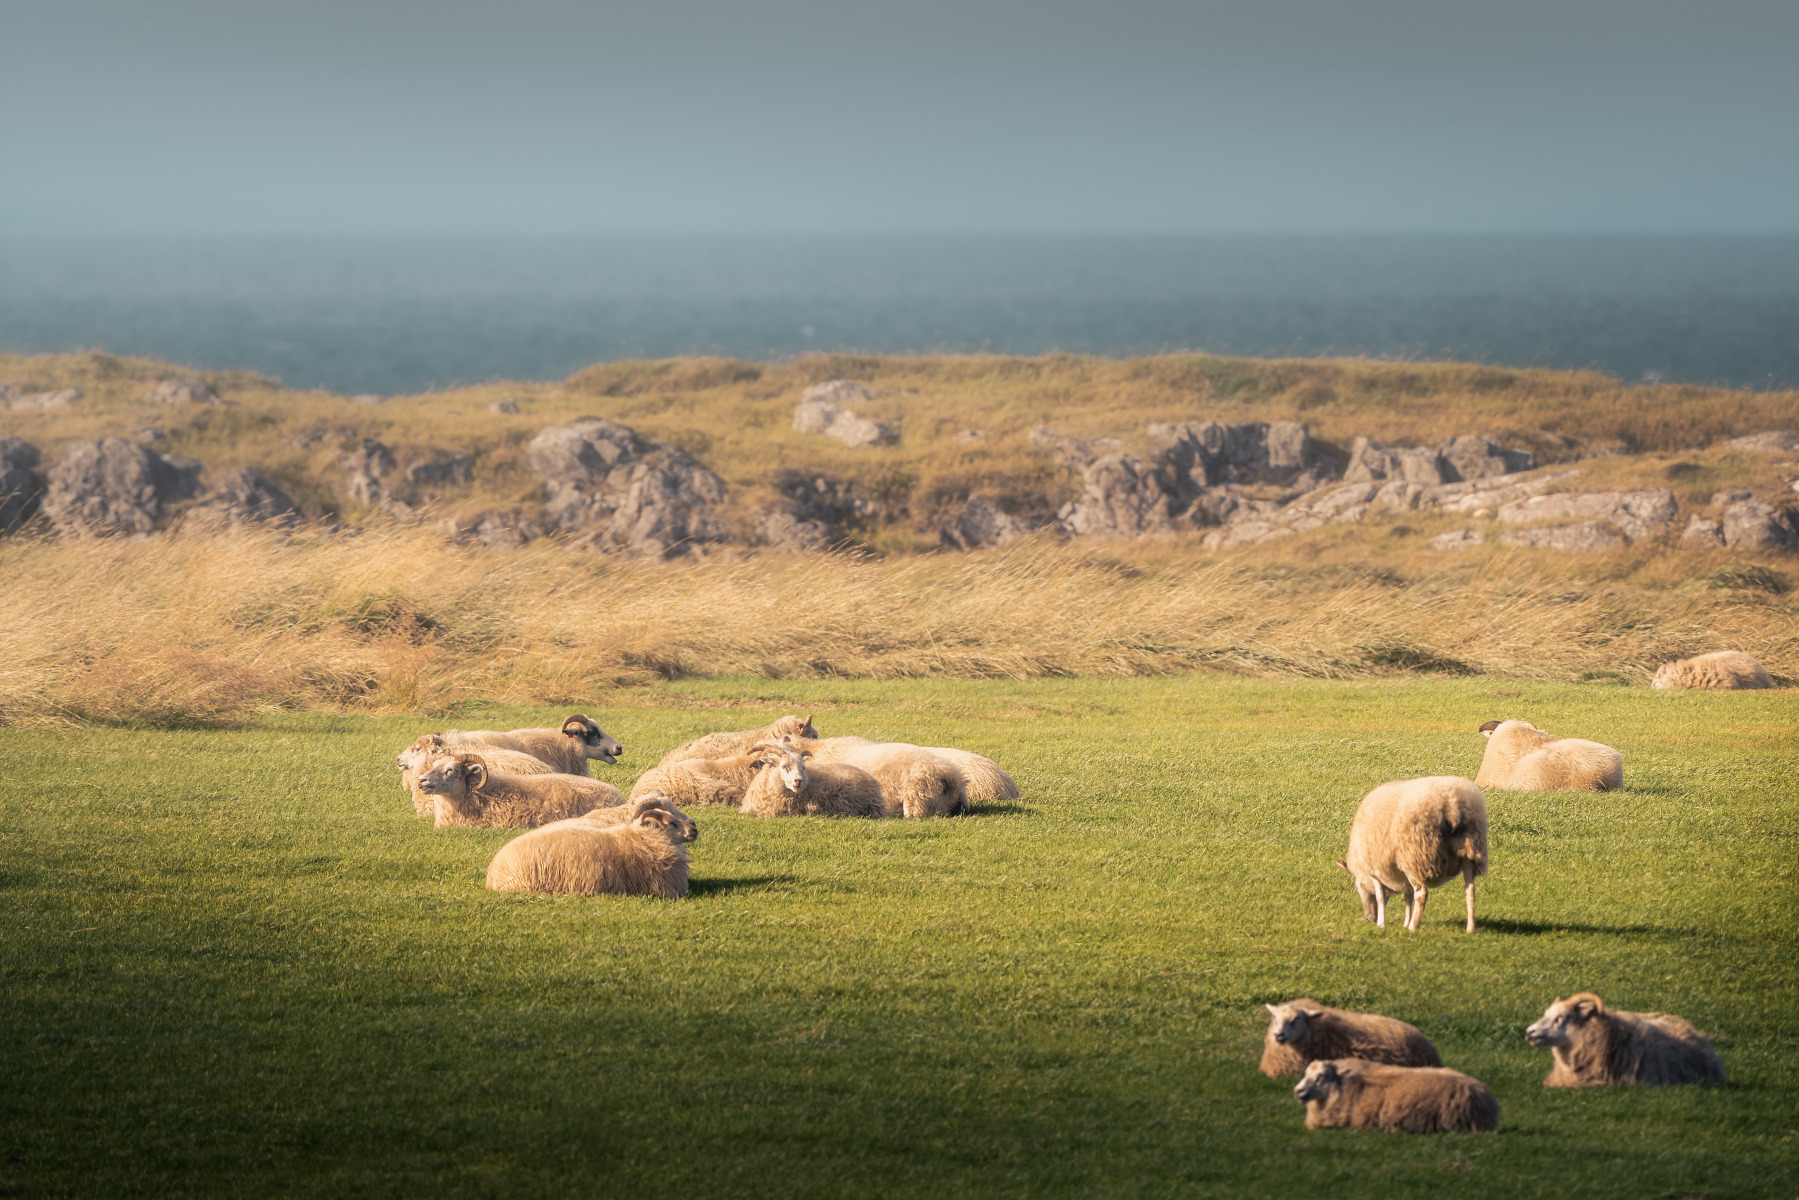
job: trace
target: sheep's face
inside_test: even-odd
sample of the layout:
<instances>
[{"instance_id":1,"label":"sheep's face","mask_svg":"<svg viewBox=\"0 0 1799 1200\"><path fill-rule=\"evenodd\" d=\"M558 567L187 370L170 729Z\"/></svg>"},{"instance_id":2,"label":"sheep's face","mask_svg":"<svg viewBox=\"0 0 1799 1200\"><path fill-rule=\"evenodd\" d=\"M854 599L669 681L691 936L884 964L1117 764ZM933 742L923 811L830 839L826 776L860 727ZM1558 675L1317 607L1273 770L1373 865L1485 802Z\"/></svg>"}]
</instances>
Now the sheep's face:
<instances>
[{"instance_id":1,"label":"sheep's face","mask_svg":"<svg viewBox=\"0 0 1799 1200\"><path fill-rule=\"evenodd\" d=\"M1289 1003L1280 1005L1264 1005L1270 1015L1269 1037L1278 1044L1289 1045L1305 1040L1311 1020L1321 1015L1320 1011L1308 1009Z\"/></svg>"},{"instance_id":2,"label":"sheep's face","mask_svg":"<svg viewBox=\"0 0 1799 1200\"><path fill-rule=\"evenodd\" d=\"M657 797L640 802L635 809L631 824L635 827L660 831L673 842L690 843L698 839L697 823L663 797Z\"/></svg>"},{"instance_id":3,"label":"sheep's face","mask_svg":"<svg viewBox=\"0 0 1799 1200\"><path fill-rule=\"evenodd\" d=\"M615 764L623 749L621 744L609 736L590 718L581 714L575 714L566 719L562 726L562 733L580 745L587 758L597 758L608 764Z\"/></svg>"},{"instance_id":4,"label":"sheep's face","mask_svg":"<svg viewBox=\"0 0 1799 1200\"><path fill-rule=\"evenodd\" d=\"M813 725L811 716L801 717L789 715L777 719L770 727L770 733L776 738L801 738L817 740L819 736L817 731Z\"/></svg>"},{"instance_id":5,"label":"sheep's face","mask_svg":"<svg viewBox=\"0 0 1799 1200\"><path fill-rule=\"evenodd\" d=\"M1308 1064L1306 1071L1294 1089L1294 1095L1301 1103L1318 1102L1328 1102L1341 1088L1342 1074L1336 1062L1327 1060L1318 1060Z\"/></svg>"},{"instance_id":6,"label":"sheep's face","mask_svg":"<svg viewBox=\"0 0 1799 1200\"><path fill-rule=\"evenodd\" d=\"M1602 1003L1597 996L1590 993L1582 993L1565 999L1559 998L1551 1004L1540 1019L1526 1028L1525 1037L1528 1044L1537 1047L1564 1047L1572 1045L1581 1028L1604 1011Z\"/></svg>"},{"instance_id":7,"label":"sheep's face","mask_svg":"<svg viewBox=\"0 0 1799 1200\"><path fill-rule=\"evenodd\" d=\"M1670 662L1658 668L1652 680L1652 687L1656 689L1670 689L1678 687L1678 663Z\"/></svg>"},{"instance_id":8,"label":"sheep's face","mask_svg":"<svg viewBox=\"0 0 1799 1200\"><path fill-rule=\"evenodd\" d=\"M434 760L417 776L416 787L422 793L438 795L455 796L465 794L470 788L478 788L485 779L485 766L477 762L451 756L443 756Z\"/></svg>"},{"instance_id":9,"label":"sheep's face","mask_svg":"<svg viewBox=\"0 0 1799 1200\"><path fill-rule=\"evenodd\" d=\"M799 752L787 751L772 763L779 774L784 790L797 796L803 791L807 778L807 772L804 760L809 756L809 752Z\"/></svg>"},{"instance_id":10,"label":"sheep's face","mask_svg":"<svg viewBox=\"0 0 1799 1200\"><path fill-rule=\"evenodd\" d=\"M432 733L422 736L396 758L396 763L401 771L415 771L419 770L444 753L446 748L444 739L441 734Z\"/></svg>"}]
</instances>

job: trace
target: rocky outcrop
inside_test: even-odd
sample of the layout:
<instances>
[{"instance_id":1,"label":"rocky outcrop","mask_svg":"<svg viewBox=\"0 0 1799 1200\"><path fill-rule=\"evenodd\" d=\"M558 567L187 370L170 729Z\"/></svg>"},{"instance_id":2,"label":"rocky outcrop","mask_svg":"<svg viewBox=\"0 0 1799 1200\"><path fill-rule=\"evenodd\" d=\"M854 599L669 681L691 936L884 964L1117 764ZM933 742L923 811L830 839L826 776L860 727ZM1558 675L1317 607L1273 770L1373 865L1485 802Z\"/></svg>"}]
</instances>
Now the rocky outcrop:
<instances>
[{"instance_id":1,"label":"rocky outcrop","mask_svg":"<svg viewBox=\"0 0 1799 1200\"><path fill-rule=\"evenodd\" d=\"M1573 518L1588 522L1605 522L1615 527L1630 541L1640 540L1674 521L1679 513L1673 492L1665 490L1640 491L1588 493L1561 493L1534 496L1500 505L1496 515L1502 523L1514 525ZM1514 542L1510 544L1547 544L1536 542L1522 543ZM1575 547L1557 545L1558 550Z\"/></svg>"},{"instance_id":2,"label":"rocky outcrop","mask_svg":"<svg viewBox=\"0 0 1799 1200\"><path fill-rule=\"evenodd\" d=\"M376 507L390 501L399 501L400 497L395 494L398 471L397 461L392 451L377 439L365 438L357 450L344 458L345 482L349 494L355 503L368 507Z\"/></svg>"},{"instance_id":3,"label":"rocky outcrop","mask_svg":"<svg viewBox=\"0 0 1799 1200\"><path fill-rule=\"evenodd\" d=\"M515 398L505 397L496 400L487 405L485 411L490 413L503 415L510 414L516 414L521 410L518 402Z\"/></svg>"},{"instance_id":4,"label":"rocky outcrop","mask_svg":"<svg viewBox=\"0 0 1799 1200\"><path fill-rule=\"evenodd\" d=\"M514 549L542 535L542 525L518 509L486 509L469 517L446 519L440 527L445 534L460 541L479 543L493 549Z\"/></svg>"},{"instance_id":5,"label":"rocky outcrop","mask_svg":"<svg viewBox=\"0 0 1799 1200\"><path fill-rule=\"evenodd\" d=\"M956 517L943 528L942 535L944 543L966 551L1002 545L1026 535L1030 530L1026 523L999 508L992 500L979 495L969 497Z\"/></svg>"},{"instance_id":6,"label":"rocky outcrop","mask_svg":"<svg viewBox=\"0 0 1799 1200\"><path fill-rule=\"evenodd\" d=\"M298 508L287 494L260 472L251 467L228 474L221 482L186 514L188 524L292 526L301 518Z\"/></svg>"},{"instance_id":7,"label":"rocky outcrop","mask_svg":"<svg viewBox=\"0 0 1799 1200\"><path fill-rule=\"evenodd\" d=\"M1799 431L1785 430L1787 431L1769 431L1730 439L1726 444L1730 448L1741 450L1771 452L1790 452L1799 451Z\"/></svg>"},{"instance_id":8,"label":"rocky outcrop","mask_svg":"<svg viewBox=\"0 0 1799 1200\"><path fill-rule=\"evenodd\" d=\"M1477 548L1483 544L1483 537L1479 531L1472 529L1463 529L1441 534L1428 540L1425 544L1427 549L1434 551L1457 551Z\"/></svg>"},{"instance_id":9,"label":"rocky outcrop","mask_svg":"<svg viewBox=\"0 0 1799 1200\"><path fill-rule=\"evenodd\" d=\"M1799 542L1799 524L1790 513L1782 511L1746 490L1730 490L1714 494L1710 503L1717 519L1694 515L1680 539L1683 548L1702 550L1728 549L1748 553L1784 552Z\"/></svg>"},{"instance_id":10,"label":"rocky outcrop","mask_svg":"<svg viewBox=\"0 0 1799 1200\"><path fill-rule=\"evenodd\" d=\"M471 479L473 460L470 455L461 453L448 453L410 466L407 470L407 478L414 487L427 487L451 485L467 485Z\"/></svg>"},{"instance_id":11,"label":"rocky outcrop","mask_svg":"<svg viewBox=\"0 0 1799 1200\"><path fill-rule=\"evenodd\" d=\"M677 446L646 441L627 426L599 417L542 429L528 447L528 464L550 493L544 516L550 530L578 536L577 541L601 550L672 556L729 539L730 532L719 509L726 497L725 483Z\"/></svg>"},{"instance_id":12,"label":"rocky outcrop","mask_svg":"<svg viewBox=\"0 0 1799 1200\"><path fill-rule=\"evenodd\" d=\"M0 406L14 412L49 412L64 409L83 398L83 392L75 387L22 395L10 386L0 385Z\"/></svg>"},{"instance_id":13,"label":"rocky outcrop","mask_svg":"<svg viewBox=\"0 0 1799 1200\"><path fill-rule=\"evenodd\" d=\"M196 378L182 378L161 381L142 396L143 403L162 405L193 404L216 406L224 403L213 388L203 380Z\"/></svg>"},{"instance_id":14,"label":"rocky outcrop","mask_svg":"<svg viewBox=\"0 0 1799 1200\"><path fill-rule=\"evenodd\" d=\"M793 414L793 427L800 432L833 438L852 448L887 444L896 440L897 433L892 426L853 410L848 406L868 402L872 397L865 387L850 380L833 380L807 388Z\"/></svg>"},{"instance_id":15,"label":"rocky outcrop","mask_svg":"<svg viewBox=\"0 0 1799 1200\"><path fill-rule=\"evenodd\" d=\"M1569 553L1604 551L1621 547L1626 544L1625 539L1600 522L1581 522L1576 523L1504 532L1499 539L1502 545L1541 547Z\"/></svg>"},{"instance_id":16,"label":"rocky outcrop","mask_svg":"<svg viewBox=\"0 0 1799 1200\"><path fill-rule=\"evenodd\" d=\"M833 541L830 527L823 522L805 518L786 508L778 508L766 512L755 526L755 539L758 545L772 549L796 553L820 549Z\"/></svg>"},{"instance_id":17,"label":"rocky outcrop","mask_svg":"<svg viewBox=\"0 0 1799 1200\"><path fill-rule=\"evenodd\" d=\"M1231 484L1273 484L1305 491L1337 477L1335 464L1322 445L1311 438L1307 426L1291 421L1234 423L1207 422L1149 425L1148 432L1157 445L1156 463L1163 475L1164 488L1178 503L1190 504L1204 489Z\"/></svg>"},{"instance_id":18,"label":"rocky outcrop","mask_svg":"<svg viewBox=\"0 0 1799 1200\"><path fill-rule=\"evenodd\" d=\"M776 485L788 512L796 522L820 525L826 532L826 540L840 539L869 531L880 524L904 515L903 511L881 500L856 483L829 476L798 470L787 470L777 478Z\"/></svg>"},{"instance_id":19,"label":"rocky outcrop","mask_svg":"<svg viewBox=\"0 0 1799 1200\"><path fill-rule=\"evenodd\" d=\"M105 438L75 443L66 449L61 459L48 473L41 509L60 533L81 535L146 534L158 528L176 504L199 493L200 464L191 460L163 456L122 438Z\"/></svg>"},{"instance_id":20,"label":"rocky outcrop","mask_svg":"<svg viewBox=\"0 0 1799 1200\"><path fill-rule=\"evenodd\" d=\"M1176 527L1171 517L1172 498L1165 489L1159 469L1130 455L1115 452L1096 459L1081 471L1082 495L1059 510L1057 518L1070 535L1105 540L1175 532Z\"/></svg>"},{"instance_id":21,"label":"rocky outcrop","mask_svg":"<svg viewBox=\"0 0 1799 1200\"><path fill-rule=\"evenodd\" d=\"M1533 453L1509 450L1493 439L1478 435L1460 435L1431 448L1387 448L1365 437L1355 438L1343 477L1347 481L1402 480L1428 486L1479 480L1531 470L1536 465Z\"/></svg>"},{"instance_id":22,"label":"rocky outcrop","mask_svg":"<svg viewBox=\"0 0 1799 1200\"><path fill-rule=\"evenodd\" d=\"M10 532L16 529L36 511L44 483L35 470L39 460L39 453L36 447L16 437L0 438L0 533Z\"/></svg>"}]
</instances>

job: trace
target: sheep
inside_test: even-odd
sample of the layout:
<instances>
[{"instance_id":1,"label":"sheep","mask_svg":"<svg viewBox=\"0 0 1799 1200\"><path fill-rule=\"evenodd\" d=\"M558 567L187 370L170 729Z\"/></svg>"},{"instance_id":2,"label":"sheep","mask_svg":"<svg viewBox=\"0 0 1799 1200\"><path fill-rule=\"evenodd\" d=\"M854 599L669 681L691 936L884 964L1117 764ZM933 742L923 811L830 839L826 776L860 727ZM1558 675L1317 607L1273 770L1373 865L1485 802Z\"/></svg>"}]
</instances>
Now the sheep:
<instances>
[{"instance_id":1,"label":"sheep","mask_svg":"<svg viewBox=\"0 0 1799 1200\"><path fill-rule=\"evenodd\" d=\"M786 715L763 727L749 730L711 733L681 744L663 756L658 765L690 759L716 759L747 753L759 742L780 740L785 737L811 739L819 738L810 715L802 717Z\"/></svg>"},{"instance_id":2,"label":"sheep","mask_svg":"<svg viewBox=\"0 0 1799 1200\"><path fill-rule=\"evenodd\" d=\"M866 771L845 763L825 763L806 765L811 752L795 749L790 743L776 744L764 742L754 748L766 765L751 781L740 806L743 813L762 817L806 815L885 817L887 809L881 784Z\"/></svg>"},{"instance_id":3,"label":"sheep","mask_svg":"<svg viewBox=\"0 0 1799 1200\"><path fill-rule=\"evenodd\" d=\"M689 888L689 861L683 845L698 839L697 825L662 795L649 797L621 810L599 809L580 817L556 821L516 837L500 848L489 865L485 885L491 890L587 895L608 894L642 895L673 899L686 895Z\"/></svg>"},{"instance_id":4,"label":"sheep","mask_svg":"<svg viewBox=\"0 0 1799 1200\"><path fill-rule=\"evenodd\" d=\"M436 797L436 826L476 826L500 828L530 828L560 819L577 816L597 808L622 806L623 798L616 787L603 781L564 773L520 775L491 772L479 754L465 751L438 757L417 777L417 789Z\"/></svg>"},{"instance_id":5,"label":"sheep","mask_svg":"<svg viewBox=\"0 0 1799 1200\"><path fill-rule=\"evenodd\" d=\"M480 751L480 757L490 771L506 774L521 775L547 774L552 772L552 768L541 760L530 755L493 748L486 748ZM432 814L436 811L436 797L417 788L417 779L422 767L401 769L401 785L411 794L416 814L421 816Z\"/></svg>"},{"instance_id":6,"label":"sheep","mask_svg":"<svg viewBox=\"0 0 1799 1200\"><path fill-rule=\"evenodd\" d=\"M1762 664L1747 653L1732 650L1711 653L1667 663L1657 669L1651 685L1657 689L1768 689L1776 686Z\"/></svg>"},{"instance_id":7,"label":"sheep","mask_svg":"<svg viewBox=\"0 0 1799 1200\"><path fill-rule=\"evenodd\" d=\"M1474 782L1483 789L1539 791L1615 791L1623 786L1622 756L1616 749L1596 742L1573 738L1557 738L1524 720L1513 720L1483 722L1479 731L1489 740Z\"/></svg>"},{"instance_id":8,"label":"sheep","mask_svg":"<svg viewBox=\"0 0 1799 1200\"><path fill-rule=\"evenodd\" d=\"M1552 1048L1554 1062L1544 1087L1586 1087L1636 1084L1661 1085L1692 1083L1722 1085L1726 1083L1725 1070L1707 1038L1684 1019L1666 1014L1609 1010L1594 993L1579 993L1564 999L1558 997L1524 1033L1530 1046Z\"/></svg>"},{"instance_id":9,"label":"sheep","mask_svg":"<svg viewBox=\"0 0 1799 1200\"><path fill-rule=\"evenodd\" d=\"M622 745L604 733L592 719L581 713L567 718L559 729L525 728L508 731L474 731L450 730L424 735L397 758L401 771L418 768L444 754L466 749L498 748L531 755L549 765L552 771L583 776L588 774L587 760L596 758L611 765L623 751Z\"/></svg>"},{"instance_id":10,"label":"sheep","mask_svg":"<svg viewBox=\"0 0 1799 1200\"><path fill-rule=\"evenodd\" d=\"M966 781L959 766L929 749L909 743L875 743L857 737L792 742L794 748L812 752L814 763L848 763L875 777L882 789L888 815L912 818L966 814L969 809Z\"/></svg>"},{"instance_id":11,"label":"sheep","mask_svg":"<svg viewBox=\"0 0 1799 1200\"><path fill-rule=\"evenodd\" d=\"M1328 1008L1306 997L1278 1005L1264 1004L1270 1018L1259 1070L1270 1077L1300 1075L1312 1060L1353 1058L1399 1066L1438 1067L1443 1064L1433 1044L1416 1028L1404 1022L1376 1014L1350 1012Z\"/></svg>"},{"instance_id":12,"label":"sheep","mask_svg":"<svg viewBox=\"0 0 1799 1200\"><path fill-rule=\"evenodd\" d=\"M643 796L658 793L665 794L682 806L739 805L763 761L755 753L744 753L730 757L690 759L663 763L644 772L633 785L628 800L634 801Z\"/></svg>"},{"instance_id":13,"label":"sheep","mask_svg":"<svg viewBox=\"0 0 1799 1200\"><path fill-rule=\"evenodd\" d=\"M1406 929L1415 932L1420 928L1428 888L1446 883L1460 873L1465 882L1466 931L1475 932L1475 878L1488 872L1488 822L1483 793L1473 782L1461 777L1439 776L1392 782L1379 786L1363 797L1354 817L1346 858L1336 863L1352 877L1367 919L1384 928L1387 896L1402 891L1406 901Z\"/></svg>"},{"instance_id":14,"label":"sheep","mask_svg":"<svg viewBox=\"0 0 1799 1200\"><path fill-rule=\"evenodd\" d=\"M1404 1067L1353 1058L1312 1061L1294 1090L1295 1097L1305 1105L1307 1129L1332 1128L1376 1129L1393 1132L1491 1132L1498 1128L1499 1104L1486 1084L1460 1072L1440 1067Z\"/></svg>"},{"instance_id":15,"label":"sheep","mask_svg":"<svg viewBox=\"0 0 1799 1200\"><path fill-rule=\"evenodd\" d=\"M970 801L985 802L1013 801L1021 798L1021 790L1012 777L993 760L972 752L950 747L926 747L932 752L948 760L958 767L964 776L967 797Z\"/></svg>"}]
</instances>

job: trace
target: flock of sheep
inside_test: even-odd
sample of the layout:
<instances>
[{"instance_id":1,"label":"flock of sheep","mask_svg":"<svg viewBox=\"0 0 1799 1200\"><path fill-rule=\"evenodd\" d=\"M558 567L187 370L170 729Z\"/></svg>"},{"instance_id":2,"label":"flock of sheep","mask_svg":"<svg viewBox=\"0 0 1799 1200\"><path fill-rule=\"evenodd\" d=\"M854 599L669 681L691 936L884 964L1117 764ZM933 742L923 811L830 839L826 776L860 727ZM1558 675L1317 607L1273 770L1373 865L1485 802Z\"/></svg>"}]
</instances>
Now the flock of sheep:
<instances>
[{"instance_id":1,"label":"flock of sheep","mask_svg":"<svg viewBox=\"0 0 1799 1200\"><path fill-rule=\"evenodd\" d=\"M707 734L675 748L635 781L628 796L587 774L590 759L614 764L624 747L579 713L558 728L441 732L422 735L395 760L418 814L434 816L436 825L525 829L496 853L486 875L490 890L590 895L612 893L676 898L688 892L687 845L699 831L684 807L730 805L755 816L928 817L966 814L972 802L1017 799L1019 786L996 762L968 751L846 736L821 738L809 717L785 716L760 729ZM1622 755L1603 743L1553 736L1520 719L1483 723L1488 743L1475 780L1440 775L1383 784L1364 796L1352 821L1347 854L1337 865L1351 875L1366 919L1384 928L1388 898L1403 895L1407 930L1419 931L1429 889L1463 879L1467 932L1475 931L1475 880L1488 870L1488 821L1483 789L1605 791L1623 786ZM1294 1095L1307 1106L1306 1125L1429 1132L1496 1129L1499 1104L1484 1083L1443 1066L1435 1048L1416 1028L1390 1017L1340 1011L1303 999L1272 1006L1261 1071L1271 1076L1303 1074ZM1595 994L1558 998L1525 1033L1530 1045L1553 1048L1549 1087L1724 1082L1724 1069L1706 1038L1678 1016L1608 1010ZM1655 687L1755 688L1773 686L1764 668L1746 653L1727 651L1664 665L1655 676Z\"/></svg>"}]
</instances>

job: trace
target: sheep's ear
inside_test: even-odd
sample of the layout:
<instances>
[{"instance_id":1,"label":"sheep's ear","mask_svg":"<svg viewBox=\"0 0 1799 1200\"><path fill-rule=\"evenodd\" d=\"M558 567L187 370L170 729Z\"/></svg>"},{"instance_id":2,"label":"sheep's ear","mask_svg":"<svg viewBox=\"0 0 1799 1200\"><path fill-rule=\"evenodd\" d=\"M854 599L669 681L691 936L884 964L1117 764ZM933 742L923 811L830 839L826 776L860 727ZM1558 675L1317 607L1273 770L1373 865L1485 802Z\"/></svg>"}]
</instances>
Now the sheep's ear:
<instances>
[{"instance_id":1,"label":"sheep's ear","mask_svg":"<svg viewBox=\"0 0 1799 1200\"><path fill-rule=\"evenodd\" d=\"M465 765L466 778L471 789L480 790L488 780L488 769L480 760L472 760Z\"/></svg>"},{"instance_id":2,"label":"sheep's ear","mask_svg":"<svg viewBox=\"0 0 1799 1200\"><path fill-rule=\"evenodd\" d=\"M1353 875L1353 873L1347 865L1345 860L1336 860L1335 864L1344 871Z\"/></svg>"},{"instance_id":3,"label":"sheep's ear","mask_svg":"<svg viewBox=\"0 0 1799 1200\"><path fill-rule=\"evenodd\" d=\"M1322 1009L1299 1009L1298 1012L1309 1019L1315 1019L1324 1016Z\"/></svg>"},{"instance_id":4,"label":"sheep's ear","mask_svg":"<svg viewBox=\"0 0 1799 1200\"><path fill-rule=\"evenodd\" d=\"M812 752L808 750L799 752L799 758L803 760L812 758L813 756Z\"/></svg>"},{"instance_id":5,"label":"sheep's ear","mask_svg":"<svg viewBox=\"0 0 1799 1200\"><path fill-rule=\"evenodd\" d=\"M1264 1006L1265 1010L1271 1015L1279 1016L1279 1013L1275 1005L1265 1003Z\"/></svg>"},{"instance_id":6,"label":"sheep's ear","mask_svg":"<svg viewBox=\"0 0 1799 1200\"><path fill-rule=\"evenodd\" d=\"M1485 736L1490 738L1501 722L1494 720L1489 720L1479 725L1479 730Z\"/></svg>"}]
</instances>

